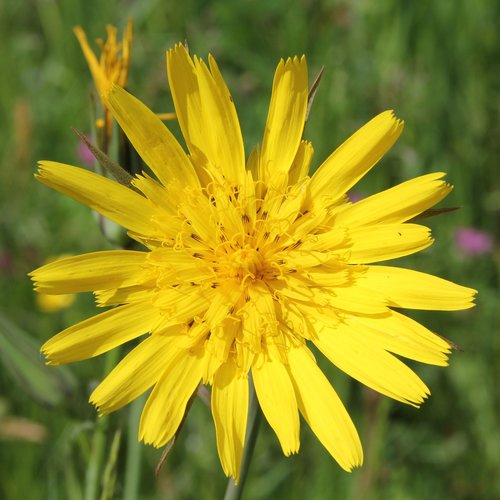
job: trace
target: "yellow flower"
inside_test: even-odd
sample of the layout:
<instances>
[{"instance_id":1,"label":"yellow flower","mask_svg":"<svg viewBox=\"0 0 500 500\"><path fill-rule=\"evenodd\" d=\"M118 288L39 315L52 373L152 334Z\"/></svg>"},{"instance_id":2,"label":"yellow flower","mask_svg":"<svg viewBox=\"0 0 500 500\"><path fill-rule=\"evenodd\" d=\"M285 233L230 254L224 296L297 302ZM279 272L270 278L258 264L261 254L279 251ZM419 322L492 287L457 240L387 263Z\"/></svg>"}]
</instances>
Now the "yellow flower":
<instances>
[{"instance_id":1,"label":"yellow flower","mask_svg":"<svg viewBox=\"0 0 500 500\"><path fill-rule=\"evenodd\" d=\"M130 236L145 247L145 251L105 251L73 257L40 268L31 274L40 292L58 294L94 291L99 306L116 306L67 329L46 342L42 349L50 364L68 363L96 356L146 334L89 397L103 414L115 411L153 386L141 417L139 438L160 447L174 436L184 416L187 403L200 383L212 385L211 400L219 454L225 474L238 478L247 421L250 375L263 413L276 434L286 456L299 450L299 412L339 465L348 471L362 463L362 449L358 434L342 402L318 366L309 347L313 344L336 366L364 384L399 401L417 406L430 394L427 386L393 354L426 363L446 366L450 347L444 340L395 309L459 310L471 307L475 291L425 273L375 263L415 253L432 244L429 228L407 222L445 197L451 189L440 172L421 176L351 205L345 193L375 165L401 134L403 125L391 111L381 112L332 153L311 178L307 176L314 148L302 138L308 98L308 78L305 57L281 61L277 67L262 145L254 149L247 161L235 106L214 59L209 55L208 66L179 45L167 53L168 75L178 120L189 151L188 156L160 119L135 97L113 84L102 98L156 179L144 173L133 180L136 191L86 170L49 161L40 162L38 180L78 200L128 229Z\"/></svg>"},{"instance_id":2,"label":"yellow flower","mask_svg":"<svg viewBox=\"0 0 500 500\"><path fill-rule=\"evenodd\" d=\"M75 298L73 294L51 295L41 293L36 296L38 306L41 311L49 313L56 312L60 310L64 309L68 307L73 303Z\"/></svg>"},{"instance_id":3,"label":"yellow flower","mask_svg":"<svg viewBox=\"0 0 500 500\"><path fill-rule=\"evenodd\" d=\"M133 26L132 19L129 18L127 26L125 29L122 42L117 41L117 28L111 25L106 25L107 37L105 41L101 39L96 41L101 49L101 54L99 60L90 47L84 30L80 26L74 27L74 32L78 40L92 75L96 89L100 95L108 91L110 87L110 85L114 83L122 87L126 87L130 61L130 57L133 33ZM111 136L112 130L112 117L104 101L103 100L104 115L104 119L98 119L96 123L98 129L104 130L105 137L108 142Z\"/></svg>"},{"instance_id":4,"label":"yellow flower","mask_svg":"<svg viewBox=\"0 0 500 500\"><path fill-rule=\"evenodd\" d=\"M59 294L57 295L51 294L40 293L36 295L36 302L39 309L44 312L49 313L56 312L66 308L70 306L74 302L75 298L75 294ZM63 258L68 257L68 255L60 255L56 257L51 257L45 261L47 264Z\"/></svg>"}]
</instances>

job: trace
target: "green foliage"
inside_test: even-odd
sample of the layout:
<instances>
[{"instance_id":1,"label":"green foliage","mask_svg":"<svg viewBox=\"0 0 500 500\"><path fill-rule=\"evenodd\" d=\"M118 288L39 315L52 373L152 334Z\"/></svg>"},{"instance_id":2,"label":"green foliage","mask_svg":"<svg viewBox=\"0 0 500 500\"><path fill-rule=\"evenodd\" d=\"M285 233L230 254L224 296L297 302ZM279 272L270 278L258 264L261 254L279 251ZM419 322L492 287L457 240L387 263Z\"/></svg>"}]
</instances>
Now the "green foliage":
<instances>
[{"instance_id":1,"label":"green foliage","mask_svg":"<svg viewBox=\"0 0 500 500\"><path fill-rule=\"evenodd\" d=\"M81 24L91 40L103 36L106 23L124 26L128 15L136 22L129 89L160 113L173 110L166 80L164 50L185 38L194 54L213 53L233 93L248 149L261 138L275 65L280 57L306 53L312 80L323 64L326 68L307 124L306 137L314 142L316 167L341 142L376 113L392 107L406 122L406 130L393 150L356 190L366 195L425 172L444 170L456 188L445 203L463 209L428 220L438 240L434 246L404 263L479 289L478 307L468 312L415 314L425 325L456 342L465 351L453 354L450 369L414 365L434 395L419 411L374 395L332 367L323 365L359 427L365 450L365 466L349 475L340 470L304 424L300 455L285 459L271 430L263 424L246 489L247 499L419 499L424 498L487 499L500 497L500 417L499 372L498 253L472 258L463 257L454 245L454 229L468 225L493 233L499 228L500 79L500 4L494 0L432 2L309 0L178 2L147 0L113 1L33 0L28 10L23 2L0 2L0 63L4 75L0 80L0 282L2 314L0 329L0 499L51 499L136 498L222 498L226 481L219 466L211 417L205 406L196 400L173 450L157 477L154 472L162 452L136 443L139 403L101 420L86 402L91 389L113 365L113 359L94 359L63 369L43 366L36 352L42 342L64 327L94 313L90 297L81 298L70 309L50 315L37 310L27 273L51 256L110 248L89 210L35 182L32 176L38 158L78 164L76 136L69 129L91 130L91 78L71 27Z\"/></svg>"},{"instance_id":2,"label":"green foliage","mask_svg":"<svg viewBox=\"0 0 500 500\"><path fill-rule=\"evenodd\" d=\"M70 371L65 366L53 370L46 366L41 358L38 344L34 338L0 315L0 361L9 374L12 381L16 383L19 389L42 404L50 406L57 406L66 395L71 392L75 384Z\"/></svg>"}]
</instances>

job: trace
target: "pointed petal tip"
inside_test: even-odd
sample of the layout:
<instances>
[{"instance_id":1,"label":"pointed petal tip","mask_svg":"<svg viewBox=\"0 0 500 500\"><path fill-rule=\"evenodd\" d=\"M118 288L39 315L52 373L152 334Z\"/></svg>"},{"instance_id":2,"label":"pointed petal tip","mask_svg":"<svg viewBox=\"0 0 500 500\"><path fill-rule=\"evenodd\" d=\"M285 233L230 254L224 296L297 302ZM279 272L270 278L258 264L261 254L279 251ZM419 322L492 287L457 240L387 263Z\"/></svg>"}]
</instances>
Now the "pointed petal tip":
<instances>
[{"instance_id":1,"label":"pointed petal tip","mask_svg":"<svg viewBox=\"0 0 500 500\"><path fill-rule=\"evenodd\" d=\"M429 397L431 393L428 387L424 384L420 393L415 395L412 399L407 399L405 400L401 399L400 401L414 407L414 408L419 409L420 409L421 405L424 404Z\"/></svg>"},{"instance_id":2,"label":"pointed petal tip","mask_svg":"<svg viewBox=\"0 0 500 500\"><path fill-rule=\"evenodd\" d=\"M150 445L158 449L161 445L162 444L158 444L158 440L153 436L149 432L148 434L147 429L142 426L140 426L138 433L138 440L143 442L146 445Z\"/></svg>"},{"instance_id":3,"label":"pointed petal tip","mask_svg":"<svg viewBox=\"0 0 500 500\"><path fill-rule=\"evenodd\" d=\"M107 407L102 404L99 404L99 402L92 398L92 394L88 401L90 404L94 406L98 417L100 418L105 416L111 413L112 411Z\"/></svg>"},{"instance_id":4,"label":"pointed petal tip","mask_svg":"<svg viewBox=\"0 0 500 500\"><path fill-rule=\"evenodd\" d=\"M363 450L360 443L359 448L352 450L352 455L341 462L337 460L337 462L342 469L347 472L351 474L354 470L363 466L364 461L364 457Z\"/></svg>"},{"instance_id":5,"label":"pointed petal tip","mask_svg":"<svg viewBox=\"0 0 500 500\"><path fill-rule=\"evenodd\" d=\"M186 47L182 42L176 42L173 47L169 48L166 52L167 58L170 58L175 55L180 53L183 54L189 55L188 49Z\"/></svg>"},{"instance_id":6,"label":"pointed petal tip","mask_svg":"<svg viewBox=\"0 0 500 500\"><path fill-rule=\"evenodd\" d=\"M287 457L298 454L300 449L300 443L298 443L296 447L285 449L282 450L284 455Z\"/></svg>"},{"instance_id":7,"label":"pointed petal tip","mask_svg":"<svg viewBox=\"0 0 500 500\"><path fill-rule=\"evenodd\" d=\"M86 36L85 32L81 26L79 25L75 25L72 30L74 34L80 43L81 44L86 44Z\"/></svg>"},{"instance_id":8,"label":"pointed petal tip","mask_svg":"<svg viewBox=\"0 0 500 500\"><path fill-rule=\"evenodd\" d=\"M287 57L286 60L282 58L280 60L278 64L278 66L279 66L283 65L285 70L287 70L294 66L301 66L307 63L305 54L298 56L296 55L292 57Z\"/></svg>"},{"instance_id":9,"label":"pointed petal tip","mask_svg":"<svg viewBox=\"0 0 500 500\"><path fill-rule=\"evenodd\" d=\"M353 463L349 471L347 472L352 472L356 469L358 469L362 467L364 462L363 458L361 455L360 459Z\"/></svg>"},{"instance_id":10,"label":"pointed petal tip","mask_svg":"<svg viewBox=\"0 0 500 500\"><path fill-rule=\"evenodd\" d=\"M54 353L50 347L50 344L52 339L50 339L42 345L40 349L40 353L44 360L46 365L51 366L56 366L61 364L61 362L54 357Z\"/></svg>"},{"instance_id":11,"label":"pointed petal tip","mask_svg":"<svg viewBox=\"0 0 500 500\"><path fill-rule=\"evenodd\" d=\"M46 166L44 165L50 161L46 160L39 160L37 163L37 173L35 173L35 176L40 173L41 173L41 170Z\"/></svg>"},{"instance_id":12,"label":"pointed petal tip","mask_svg":"<svg viewBox=\"0 0 500 500\"><path fill-rule=\"evenodd\" d=\"M145 445L149 445L155 448L160 448L168 443L171 438L166 439L164 434L160 433L156 430L152 430L143 425L139 425L138 440L143 442ZM144 413L141 416L141 420L142 420Z\"/></svg>"},{"instance_id":13,"label":"pointed petal tip","mask_svg":"<svg viewBox=\"0 0 500 500\"><path fill-rule=\"evenodd\" d=\"M478 291L472 288L467 287L460 285L456 285L462 290L463 294L462 300L453 310L459 311L462 310L467 310L472 308L476 306L476 298Z\"/></svg>"},{"instance_id":14,"label":"pointed petal tip","mask_svg":"<svg viewBox=\"0 0 500 500\"><path fill-rule=\"evenodd\" d=\"M59 361L55 359L52 359L47 351L41 351L42 354L45 360L45 364L48 366L60 366L62 363Z\"/></svg>"},{"instance_id":15,"label":"pointed petal tip","mask_svg":"<svg viewBox=\"0 0 500 500\"><path fill-rule=\"evenodd\" d=\"M382 121L388 121L389 126L393 128L393 132L398 136L402 133L404 126L404 120L398 117L395 110L390 109L385 111L384 111L377 115L374 119Z\"/></svg>"}]
</instances>

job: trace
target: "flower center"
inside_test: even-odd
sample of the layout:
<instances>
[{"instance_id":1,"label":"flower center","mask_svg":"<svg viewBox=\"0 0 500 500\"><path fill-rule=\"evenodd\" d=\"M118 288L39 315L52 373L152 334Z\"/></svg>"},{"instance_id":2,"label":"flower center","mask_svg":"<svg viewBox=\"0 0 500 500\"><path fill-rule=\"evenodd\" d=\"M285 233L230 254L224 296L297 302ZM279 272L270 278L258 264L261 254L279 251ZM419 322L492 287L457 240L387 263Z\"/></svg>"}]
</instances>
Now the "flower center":
<instances>
[{"instance_id":1,"label":"flower center","mask_svg":"<svg viewBox=\"0 0 500 500\"><path fill-rule=\"evenodd\" d=\"M227 255L225 266L228 272L228 274L242 281L249 278L252 279L258 278L262 273L264 266L264 262L260 253L250 246L246 244L245 246Z\"/></svg>"}]
</instances>

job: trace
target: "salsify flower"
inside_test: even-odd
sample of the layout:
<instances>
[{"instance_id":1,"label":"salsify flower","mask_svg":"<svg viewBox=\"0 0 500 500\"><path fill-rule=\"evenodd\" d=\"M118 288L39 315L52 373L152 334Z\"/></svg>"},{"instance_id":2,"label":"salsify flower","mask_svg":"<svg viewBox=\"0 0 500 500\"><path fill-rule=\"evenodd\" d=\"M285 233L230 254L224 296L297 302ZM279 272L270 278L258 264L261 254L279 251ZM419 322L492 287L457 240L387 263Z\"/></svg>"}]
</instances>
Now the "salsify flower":
<instances>
[{"instance_id":1,"label":"salsify flower","mask_svg":"<svg viewBox=\"0 0 500 500\"><path fill-rule=\"evenodd\" d=\"M116 27L111 25L106 25L107 36L106 40L98 39L97 42L101 50L99 59L89 45L85 32L80 26L75 26L74 31L88 65L94 81L95 86L100 95L112 82L124 88L127 83L133 34L133 23L130 17L125 28L122 41L118 41ZM109 142L112 132L112 117L103 99L104 118L99 118L96 124L98 129L102 130L106 141Z\"/></svg>"},{"instance_id":2,"label":"salsify flower","mask_svg":"<svg viewBox=\"0 0 500 500\"><path fill-rule=\"evenodd\" d=\"M175 434L184 417L187 405L200 383L211 385L211 405L219 454L225 474L238 478L247 422L249 384L252 379L261 410L277 436L285 456L299 451L299 413L339 465L348 471L362 463L362 448L354 424L337 394L317 364L311 346L352 377L389 397L418 407L430 393L424 382L395 355L435 365L446 365L451 345L396 309L458 310L471 307L475 291L421 272L376 263L409 255L428 247L433 241L427 228L409 221L444 198L451 190L440 172L424 175L352 204L345 194L366 174L395 142L404 126L390 110L377 115L330 155L311 178L308 173L314 148L302 138L308 101L308 77L305 57L281 60L275 74L263 140L245 160L243 141L233 101L214 59L209 55L207 64L179 45L167 52L168 77L177 116L189 153L188 155L160 119L141 102L115 84L103 89L105 103L156 178L144 173L133 178L133 189L83 169L48 161L40 162L38 180L76 199L128 229L130 237L146 247L144 251L111 250L72 257L42 267L31 273L39 292L57 294L94 291L98 306L115 306L60 333L41 347L50 364L68 363L96 356L145 335L93 392L89 399L104 414L117 410L152 387L140 421L139 438L158 447L166 444Z\"/></svg>"}]
</instances>

